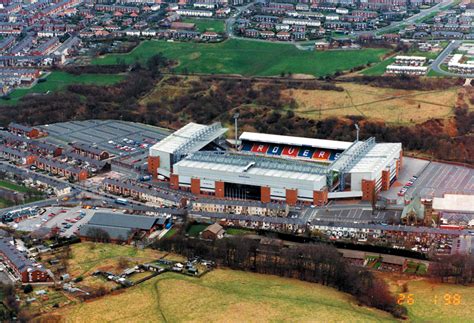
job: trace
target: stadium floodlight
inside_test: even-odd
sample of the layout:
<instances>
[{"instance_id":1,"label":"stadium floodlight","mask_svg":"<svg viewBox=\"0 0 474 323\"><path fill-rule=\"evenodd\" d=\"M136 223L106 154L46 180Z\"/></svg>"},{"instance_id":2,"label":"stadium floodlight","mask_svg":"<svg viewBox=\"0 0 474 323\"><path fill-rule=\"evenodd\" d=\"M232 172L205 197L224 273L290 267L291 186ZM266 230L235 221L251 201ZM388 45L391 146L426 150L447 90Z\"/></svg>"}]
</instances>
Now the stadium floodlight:
<instances>
[{"instance_id":1,"label":"stadium floodlight","mask_svg":"<svg viewBox=\"0 0 474 323\"><path fill-rule=\"evenodd\" d=\"M238 142L238 125L237 121L240 114L237 111L233 116L235 122L234 126L235 130L235 145L237 148Z\"/></svg>"},{"instance_id":2,"label":"stadium floodlight","mask_svg":"<svg viewBox=\"0 0 474 323\"><path fill-rule=\"evenodd\" d=\"M355 124L356 132L356 140L358 143L359 139L359 133L360 129L357 123Z\"/></svg>"}]
</instances>

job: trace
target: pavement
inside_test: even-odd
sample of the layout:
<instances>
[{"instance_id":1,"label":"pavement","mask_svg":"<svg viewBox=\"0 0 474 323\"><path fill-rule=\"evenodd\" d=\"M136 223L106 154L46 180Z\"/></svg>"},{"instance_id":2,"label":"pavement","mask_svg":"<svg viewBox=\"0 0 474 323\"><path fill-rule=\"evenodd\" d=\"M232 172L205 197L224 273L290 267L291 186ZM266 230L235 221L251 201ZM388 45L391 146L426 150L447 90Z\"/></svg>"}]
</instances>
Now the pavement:
<instances>
[{"instance_id":1,"label":"pavement","mask_svg":"<svg viewBox=\"0 0 474 323\"><path fill-rule=\"evenodd\" d=\"M18 223L10 223L17 230L25 231L29 232L34 231L41 227L53 228L57 226L63 230L60 234L62 236L69 237L75 234L76 231L84 224L88 222L95 212L103 211L110 212L122 212L115 210L98 208L96 209L83 209L80 205L72 208L66 208L55 206L45 208L45 212L40 215L33 217L27 219ZM75 223L70 223L65 220L70 219L77 218L82 212L85 216ZM67 224L71 224L72 227L68 229L63 228ZM53 216L48 216L51 214L56 214Z\"/></svg>"},{"instance_id":2,"label":"pavement","mask_svg":"<svg viewBox=\"0 0 474 323\"><path fill-rule=\"evenodd\" d=\"M430 69L440 74L448 76L461 77L466 77L470 78L474 77L474 75L472 74L462 74L445 71L446 70L441 69L441 65L445 62L446 59L453 51L454 50L459 47L462 42L463 41L456 40L458 41L451 41L449 45L443 50L433 62L431 65Z\"/></svg>"},{"instance_id":3,"label":"pavement","mask_svg":"<svg viewBox=\"0 0 474 323\"><path fill-rule=\"evenodd\" d=\"M462 166L436 162L431 162L424 170L419 177L410 188L406 191L406 198L410 199L414 196L429 197L441 197L447 193L467 194L474 195L474 169Z\"/></svg>"},{"instance_id":4,"label":"pavement","mask_svg":"<svg viewBox=\"0 0 474 323\"><path fill-rule=\"evenodd\" d=\"M474 74L467 74L450 72L442 69L441 66L442 64L446 63L446 59L451 55L453 51L459 47L462 43L464 41L460 40L454 40L450 42L450 43L438 56L433 62L431 65L430 69L440 74L447 76L455 77L470 78L474 78Z\"/></svg>"},{"instance_id":5,"label":"pavement","mask_svg":"<svg viewBox=\"0 0 474 323\"><path fill-rule=\"evenodd\" d=\"M385 27L375 30L375 32L379 33L379 34L401 26L407 24L413 24L434 12L439 10L444 7L450 5L456 1L454 0L444 0L436 5L427 9L419 11L421 12L419 13L411 16L401 21L392 22L391 24ZM356 33L355 34L364 34L364 30Z\"/></svg>"},{"instance_id":6,"label":"pavement","mask_svg":"<svg viewBox=\"0 0 474 323\"><path fill-rule=\"evenodd\" d=\"M399 178L392 184L391 188L387 191L380 192L380 196L388 200L396 201L396 204L404 204L405 198L397 195L400 190L409 180L413 175L419 176L423 171L431 162L425 160L408 157L404 157L403 161L403 165L399 174Z\"/></svg>"}]
</instances>

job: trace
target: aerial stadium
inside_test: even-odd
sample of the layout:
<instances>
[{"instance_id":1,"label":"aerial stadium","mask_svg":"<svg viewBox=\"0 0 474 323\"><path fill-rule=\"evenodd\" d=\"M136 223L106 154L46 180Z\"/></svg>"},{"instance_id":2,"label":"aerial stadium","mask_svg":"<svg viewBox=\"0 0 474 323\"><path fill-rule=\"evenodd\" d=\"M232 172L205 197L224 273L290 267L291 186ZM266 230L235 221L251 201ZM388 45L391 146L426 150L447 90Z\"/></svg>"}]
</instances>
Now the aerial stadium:
<instances>
[{"instance_id":1,"label":"aerial stadium","mask_svg":"<svg viewBox=\"0 0 474 323\"><path fill-rule=\"evenodd\" d=\"M233 148L229 148L224 136L227 131L219 122L208 126L194 123L190 123L149 148L148 171L156 179L169 181L171 188L189 191L196 195L207 195L225 199L257 200L265 203L272 202L285 202L291 206L300 203L318 205L325 205L330 199L357 198L367 201L373 201L378 192L389 189L398 176L402 162L402 143L376 143L375 138L351 142L247 132L241 134Z\"/></svg>"}]
</instances>

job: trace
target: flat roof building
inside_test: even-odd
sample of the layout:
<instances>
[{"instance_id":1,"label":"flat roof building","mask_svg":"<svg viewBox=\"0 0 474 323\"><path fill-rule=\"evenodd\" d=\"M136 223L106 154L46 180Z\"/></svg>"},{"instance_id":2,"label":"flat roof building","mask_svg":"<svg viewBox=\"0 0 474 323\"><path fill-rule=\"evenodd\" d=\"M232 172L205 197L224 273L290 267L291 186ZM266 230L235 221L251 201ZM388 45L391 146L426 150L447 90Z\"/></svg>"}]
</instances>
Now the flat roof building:
<instances>
[{"instance_id":1,"label":"flat roof building","mask_svg":"<svg viewBox=\"0 0 474 323\"><path fill-rule=\"evenodd\" d=\"M159 174L169 178L174 164L188 154L198 151L217 140L224 135L227 129L222 127L220 123L215 123L209 126L194 123L191 122L149 148L148 171L156 177Z\"/></svg>"}]
</instances>

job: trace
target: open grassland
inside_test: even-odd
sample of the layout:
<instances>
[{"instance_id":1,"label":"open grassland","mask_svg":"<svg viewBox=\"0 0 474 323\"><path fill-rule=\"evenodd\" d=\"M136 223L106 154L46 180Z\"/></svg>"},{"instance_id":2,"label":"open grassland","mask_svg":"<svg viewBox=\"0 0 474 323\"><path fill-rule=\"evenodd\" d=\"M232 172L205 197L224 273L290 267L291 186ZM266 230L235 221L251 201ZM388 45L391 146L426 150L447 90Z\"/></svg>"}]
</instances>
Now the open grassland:
<instances>
[{"instance_id":1,"label":"open grassland","mask_svg":"<svg viewBox=\"0 0 474 323\"><path fill-rule=\"evenodd\" d=\"M414 279L407 276L403 276L383 273L382 275L389 284L391 291L396 295L402 294L406 296L411 293L413 300L413 305L403 304L408 310L408 316L411 322L472 322L472 309L474 305L474 286L468 286L449 284L443 284L425 279L420 278ZM454 303L454 294L460 295L460 304ZM408 290L404 293L402 289L403 284L407 285Z\"/></svg>"},{"instance_id":2,"label":"open grassland","mask_svg":"<svg viewBox=\"0 0 474 323\"><path fill-rule=\"evenodd\" d=\"M191 236L199 236L199 235L202 231L208 227L208 225L204 224L194 224L189 228L187 233Z\"/></svg>"},{"instance_id":3,"label":"open grassland","mask_svg":"<svg viewBox=\"0 0 474 323\"><path fill-rule=\"evenodd\" d=\"M375 64L375 65L361 71L361 74L369 76L376 76L383 75L385 72L387 66L395 62L395 58L391 57L379 63Z\"/></svg>"},{"instance_id":4,"label":"open grassland","mask_svg":"<svg viewBox=\"0 0 474 323\"><path fill-rule=\"evenodd\" d=\"M23 193L34 192L36 192L35 191L27 187L15 184L8 181L2 180L0 180L0 187L2 187L11 190Z\"/></svg>"},{"instance_id":5,"label":"open grassland","mask_svg":"<svg viewBox=\"0 0 474 323\"><path fill-rule=\"evenodd\" d=\"M20 89L15 89L9 96L10 100L0 99L0 105L10 105L18 103L19 100L26 95L36 93L46 93L60 90L72 84L82 84L105 85L111 85L121 81L124 77L123 75L103 74L90 74L74 75L69 73L58 71L54 71L49 74L44 82L39 82L30 88Z\"/></svg>"},{"instance_id":6,"label":"open grassland","mask_svg":"<svg viewBox=\"0 0 474 323\"><path fill-rule=\"evenodd\" d=\"M182 22L189 23L193 23L196 25L196 29L200 32L211 31L219 33L223 33L225 30L225 25L224 20L215 19L197 18L187 18Z\"/></svg>"},{"instance_id":7,"label":"open grassland","mask_svg":"<svg viewBox=\"0 0 474 323\"><path fill-rule=\"evenodd\" d=\"M84 243L76 244L71 247L72 251L72 257L68 260L69 272L73 277L84 275L88 275L97 270L117 271L119 259L124 258L134 265L135 264L142 263L158 259L164 255L164 254L158 251L150 249L138 249L131 246L123 246L112 244L95 243L88 242ZM90 281L95 281L95 278Z\"/></svg>"},{"instance_id":8,"label":"open grassland","mask_svg":"<svg viewBox=\"0 0 474 323\"><path fill-rule=\"evenodd\" d=\"M264 76L275 76L283 73L304 74L320 76L333 74L338 71L345 71L357 66L380 61L380 57L388 51L384 49L345 50L318 52L298 50L295 46L288 44L271 43L231 39L227 41L219 43L168 42L164 41L144 41L130 53L124 54L113 54L94 59L91 63L105 65L121 63L145 62L148 58L160 52L167 58L178 61L177 72L186 72L212 74L239 74L249 76L255 75Z\"/></svg>"},{"instance_id":9,"label":"open grassland","mask_svg":"<svg viewBox=\"0 0 474 323\"><path fill-rule=\"evenodd\" d=\"M191 321L196 322L255 322L278 321L308 322L312 321L325 322L383 322L394 321L388 314L380 311L358 306L350 296L325 286L272 276L218 269L200 278L188 277L173 273L166 273L116 295L109 295L97 300L66 307L55 312L54 315L66 322L158 322L162 321L175 322ZM54 318L51 314L49 318Z\"/></svg>"},{"instance_id":10,"label":"open grassland","mask_svg":"<svg viewBox=\"0 0 474 323\"><path fill-rule=\"evenodd\" d=\"M13 205L14 204L10 201L0 198L0 209L3 208L8 207Z\"/></svg>"},{"instance_id":11,"label":"open grassland","mask_svg":"<svg viewBox=\"0 0 474 323\"><path fill-rule=\"evenodd\" d=\"M378 88L365 85L349 83L336 84L344 88L344 92L313 90L285 90L284 94L296 100L298 107L295 112L302 116L317 119L323 119L329 117L340 117L350 115L358 115L377 120L382 120L390 124L413 124L422 122L432 118L444 118L452 116L459 88L451 88L439 91L418 91Z\"/></svg>"}]
</instances>

